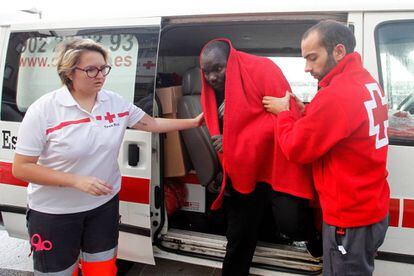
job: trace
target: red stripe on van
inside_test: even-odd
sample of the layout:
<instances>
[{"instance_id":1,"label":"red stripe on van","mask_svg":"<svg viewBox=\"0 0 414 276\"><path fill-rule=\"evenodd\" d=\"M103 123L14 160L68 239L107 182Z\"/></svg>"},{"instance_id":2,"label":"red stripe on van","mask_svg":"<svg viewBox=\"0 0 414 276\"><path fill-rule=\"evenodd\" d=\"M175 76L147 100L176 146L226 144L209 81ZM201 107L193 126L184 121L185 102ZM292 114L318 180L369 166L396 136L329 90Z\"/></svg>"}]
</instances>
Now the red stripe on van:
<instances>
[{"instance_id":1,"label":"red stripe on van","mask_svg":"<svg viewBox=\"0 0 414 276\"><path fill-rule=\"evenodd\" d=\"M121 200L125 201L145 204L149 204L149 199L150 179L140 178L124 177L123 175L122 180L121 190L119 193Z\"/></svg>"},{"instance_id":2,"label":"red stripe on van","mask_svg":"<svg viewBox=\"0 0 414 276\"><path fill-rule=\"evenodd\" d=\"M72 121L61 122L61 123L54 127L50 128L46 130L46 134L50 134L50 133L60 129L67 126L74 124L86 123L91 121L91 119L89 118L83 118L83 119Z\"/></svg>"},{"instance_id":3,"label":"red stripe on van","mask_svg":"<svg viewBox=\"0 0 414 276\"><path fill-rule=\"evenodd\" d=\"M412 199L404 199L404 210L403 214L402 227L413 228L414 228L414 200Z\"/></svg>"},{"instance_id":4,"label":"red stripe on van","mask_svg":"<svg viewBox=\"0 0 414 276\"><path fill-rule=\"evenodd\" d=\"M389 226L395 227L399 227L398 226L400 211L400 199L392 198L390 199L389 214Z\"/></svg>"},{"instance_id":5,"label":"red stripe on van","mask_svg":"<svg viewBox=\"0 0 414 276\"><path fill-rule=\"evenodd\" d=\"M125 201L144 204L149 204L149 194L150 180L148 179L142 178L122 177L121 191L119 192L120 200ZM24 181L20 180L16 178L12 175L12 164L5 162L0 162L0 183L5 184L19 186L27 187L28 183Z\"/></svg>"}]
</instances>

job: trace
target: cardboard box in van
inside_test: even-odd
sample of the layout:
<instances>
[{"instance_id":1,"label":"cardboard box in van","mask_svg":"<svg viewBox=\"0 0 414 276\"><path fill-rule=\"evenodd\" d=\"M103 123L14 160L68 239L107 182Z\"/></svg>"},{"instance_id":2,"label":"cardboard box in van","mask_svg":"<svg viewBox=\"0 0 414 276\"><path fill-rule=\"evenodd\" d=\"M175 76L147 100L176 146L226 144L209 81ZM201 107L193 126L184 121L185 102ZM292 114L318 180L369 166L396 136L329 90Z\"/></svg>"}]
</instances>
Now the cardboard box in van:
<instances>
[{"instance_id":1,"label":"cardboard box in van","mask_svg":"<svg viewBox=\"0 0 414 276\"><path fill-rule=\"evenodd\" d=\"M187 160L185 160L184 150L182 142L180 136L179 131L173 131L166 134L164 141L164 177L177 177L186 175L187 171ZM162 113L163 113L162 117L167 118L173 119L177 118L177 104L178 100L182 95L181 86L172 86L174 87L161 88L157 89L156 93L161 103Z\"/></svg>"},{"instance_id":2,"label":"cardboard box in van","mask_svg":"<svg viewBox=\"0 0 414 276\"><path fill-rule=\"evenodd\" d=\"M182 95L182 86L170 86L172 87L160 88L156 89L156 93L161 103L162 110L162 114L176 114L177 112L177 106L178 100Z\"/></svg>"}]
</instances>

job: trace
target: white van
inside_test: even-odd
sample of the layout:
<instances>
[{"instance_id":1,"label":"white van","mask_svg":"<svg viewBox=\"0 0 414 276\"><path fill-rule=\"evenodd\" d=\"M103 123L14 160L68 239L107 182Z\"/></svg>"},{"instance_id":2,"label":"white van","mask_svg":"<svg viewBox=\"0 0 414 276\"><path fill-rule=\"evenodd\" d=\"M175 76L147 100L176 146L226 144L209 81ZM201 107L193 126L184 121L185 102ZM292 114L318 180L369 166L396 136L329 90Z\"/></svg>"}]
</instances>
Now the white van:
<instances>
[{"instance_id":1,"label":"white van","mask_svg":"<svg viewBox=\"0 0 414 276\"><path fill-rule=\"evenodd\" d=\"M52 61L54 46L65 37L88 37L100 42L110 49L112 69L104 88L117 92L154 116L186 117L200 112L199 93L198 56L203 45L211 39L221 37L229 38L236 49L271 58L281 67L296 94L304 101L310 101L317 90L317 82L303 72L304 61L300 53L301 35L311 26L322 19L334 19L349 25L356 35L357 51L361 53L365 66L380 83L388 97L390 111L389 126L390 147L388 165L391 190L390 225L385 242L378 253L376 264L376 275L414 275L414 165L414 81L414 4L408 10L395 6L392 10L379 7L367 10L359 6L351 7L330 4L329 8L313 7L309 4L298 8L290 8L286 2L280 10L277 3L264 6L256 6L243 13L231 13L213 8L201 15L196 11L187 15L168 15L157 17L133 17L103 20L86 20L32 23L0 26L0 146L0 209L5 227L10 236L28 239L25 220L27 183L12 177L11 168L19 125L29 105L42 95L59 87L60 82ZM154 256L197 264L220 267L225 253L225 220L222 211L212 212L209 208L217 190L215 178L219 170L217 158L208 141L208 135L205 128L181 132L181 141L178 136L159 135L127 129L119 156L119 163L123 175L120 210L121 214L119 258L144 263L154 264ZM300 274L316 275L321 273L322 261L309 255L302 243L292 243L274 232L275 227L269 213L253 260L252 273L264 275ZM171 183L187 187L187 200L182 208L170 216L166 213L164 192ZM183 96L177 100L161 106L166 97L154 92L163 87L169 98ZM406 111L412 115L401 117L392 115L399 111ZM173 91L180 85L180 94Z\"/></svg>"}]
</instances>

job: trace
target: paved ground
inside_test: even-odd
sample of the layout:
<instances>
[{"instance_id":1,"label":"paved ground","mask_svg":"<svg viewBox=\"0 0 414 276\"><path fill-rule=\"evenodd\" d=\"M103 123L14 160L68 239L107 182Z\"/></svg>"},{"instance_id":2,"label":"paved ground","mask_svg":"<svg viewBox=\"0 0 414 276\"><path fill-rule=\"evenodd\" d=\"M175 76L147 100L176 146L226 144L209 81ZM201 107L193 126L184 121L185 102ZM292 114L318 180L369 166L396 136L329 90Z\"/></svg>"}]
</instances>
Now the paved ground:
<instances>
[{"instance_id":1,"label":"paved ground","mask_svg":"<svg viewBox=\"0 0 414 276\"><path fill-rule=\"evenodd\" d=\"M221 270L219 269L182 263L178 262L161 259L156 259L157 266L138 264L125 261L119 261L118 265L119 271L118 276L173 276L177 275L184 276L189 276L193 275L202 276L217 276L221 274ZM28 241L12 238L10 238L5 230L0 225L0 276L33 276L33 265L31 257L28 256L30 250Z\"/></svg>"},{"instance_id":2,"label":"paved ground","mask_svg":"<svg viewBox=\"0 0 414 276\"><path fill-rule=\"evenodd\" d=\"M0 275L31 275L27 273L19 274L13 274L11 271L15 270L20 271L32 271L32 266L33 266L31 258L27 257L30 251L29 243L20 239L10 238L5 230L0 226Z\"/></svg>"},{"instance_id":3,"label":"paved ground","mask_svg":"<svg viewBox=\"0 0 414 276\"><path fill-rule=\"evenodd\" d=\"M219 269L182 263L168 260L160 259L156 259L157 265L155 266L138 264L134 264L130 270L125 274L120 273L120 275L133 276L139 275L140 276L173 276L177 275L184 276L195 276L193 275L202 276L221 276L221 270ZM122 266L119 267L122 269Z\"/></svg>"}]
</instances>

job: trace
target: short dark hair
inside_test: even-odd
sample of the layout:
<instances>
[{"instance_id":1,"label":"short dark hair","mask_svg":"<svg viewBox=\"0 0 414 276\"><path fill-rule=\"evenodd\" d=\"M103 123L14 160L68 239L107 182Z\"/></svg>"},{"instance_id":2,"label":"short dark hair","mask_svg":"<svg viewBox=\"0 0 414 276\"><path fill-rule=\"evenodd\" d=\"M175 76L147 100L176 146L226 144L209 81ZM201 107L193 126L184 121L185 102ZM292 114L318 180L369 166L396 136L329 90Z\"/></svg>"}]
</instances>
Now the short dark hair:
<instances>
[{"instance_id":1,"label":"short dark hair","mask_svg":"<svg viewBox=\"0 0 414 276\"><path fill-rule=\"evenodd\" d=\"M353 52L355 48L356 42L355 37L352 31L348 27L341 23L333 20L323 20L318 23L307 30L303 35L302 40L306 39L309 35L311 33L315 31L318 32L321 46L322 46L327 50L328 54L331 54L335 46L339 44L343 44L347 53L348 54Z\"/></svg>"},{"instance_id":2,"label":"short dark hair","mask_svg":"<svg viewBox=\"0 0 414 276\"><path fill-rule=\"evenodd\" d=\"M210 53L214 51L217 51L225 55L225 57L228 57L229 56L230 48L229 44L227 42L219 40L215 40L208 43L203 49L203 50L201 54L203 59Z\"/></svg>"}]
</instances>

